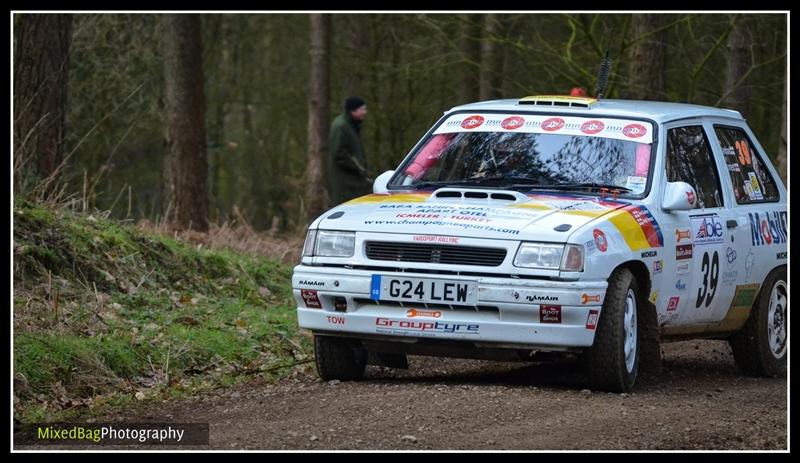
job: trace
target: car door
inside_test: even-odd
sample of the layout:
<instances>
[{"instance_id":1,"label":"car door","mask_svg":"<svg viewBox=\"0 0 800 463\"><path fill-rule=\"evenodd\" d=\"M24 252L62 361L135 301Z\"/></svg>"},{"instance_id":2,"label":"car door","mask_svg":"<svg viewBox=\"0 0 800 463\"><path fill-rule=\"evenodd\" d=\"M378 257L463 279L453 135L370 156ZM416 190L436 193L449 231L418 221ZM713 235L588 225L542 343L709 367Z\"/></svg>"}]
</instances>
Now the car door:
<instances>
[{"instance_id":1,"label":"car door","mask_svg":"<svg viewBox=\"0 0 800 463\"><path fill-rule=\"evenodd\" d=\"M754 143L743 121L720 120L707 120L708 131L712 134L712 144L723 164L724 178L729 194L732 217L737 223L736 233L731 233L731 241L727 247L722 283L733 287L736 294L736 307L750 307L766 275L778 265L786 263L787 225L787 211L785 202L781 201L781 189L771 171L767 166L761 147Z\"/></svg>"},{"instance_id":2,"label":"car door","mask_svg":"<svg viewBox=\"0 0 800 463\"><path fill-rule=\"evenodd\" d=\"M662 281L662 300L667 304L666 313L670 323L684 324L707 323L717 321L723 317L733 297L735 285L722 285L721 281L727 244L738 228L731 211L726 204L726 195L720 180L721 172L707 132L702 120L683 121L666 126L666 150L665 165L666 181L680 181L688 183L695 189L695 197L688 200L696 203L696 208L688 211L674 211L669 214L673 219L670 236L672 244L665 249L665 257L673 263L672 268Z\"/></svg>"}]
</instances>

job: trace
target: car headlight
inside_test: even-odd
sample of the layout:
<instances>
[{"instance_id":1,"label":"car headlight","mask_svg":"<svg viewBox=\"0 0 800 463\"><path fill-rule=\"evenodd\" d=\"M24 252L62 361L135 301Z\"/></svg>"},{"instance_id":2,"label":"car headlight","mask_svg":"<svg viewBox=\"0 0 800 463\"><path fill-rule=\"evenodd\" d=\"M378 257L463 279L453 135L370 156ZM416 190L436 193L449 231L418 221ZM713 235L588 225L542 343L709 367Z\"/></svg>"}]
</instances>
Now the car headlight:
<instances>
[{"instance_id":1,"label":"car headlight","mask_svg":"<svg viewBox=\"0 0 800 463\"><path fill-rule=\"evenodd\" d=\"M518 267L572 271L583 271L583 248L579 245L570 245L528 242L526 243L521 243L514 260L514 265Z\"/></svg>"},{"instance_id":2,"label":"car headlight","mask_svg":"<svg viewBox=\"0 0 800 463\"><path fill-rule=\"evenodd\" d=\"M332 231L318 230L316 236L316 244L314 248L314 255L324 257L350 257L354 255L355 241L355 232L350 232Z\"/></svg>"},{"instance_id":3,"label":"car headlight","mask_svg":"<svg viewBox=\"0 0 800 463\"><path fill-rule=\"evenodd\" d=\"M309 257L313 256L313 254L317 233L317 229L308 229L307 236L303 248L303 257Z\"/></svg>"}]
</instances>

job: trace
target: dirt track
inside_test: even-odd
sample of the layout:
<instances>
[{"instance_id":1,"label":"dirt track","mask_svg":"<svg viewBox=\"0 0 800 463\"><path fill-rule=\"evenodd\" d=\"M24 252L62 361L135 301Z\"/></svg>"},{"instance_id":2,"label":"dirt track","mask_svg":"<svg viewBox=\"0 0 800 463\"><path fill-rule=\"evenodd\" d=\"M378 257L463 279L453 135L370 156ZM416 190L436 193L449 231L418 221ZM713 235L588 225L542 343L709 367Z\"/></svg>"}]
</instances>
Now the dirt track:
<instances>
[{"instance_id":1,"label":"dirt track","mask_svg":"<svg viewBox=\"0 0 800 463\"><path fill-rule=\"evenodd\" d=\"M764 379L743 377L737 372L727 343L716 341L691 341L664 345L664 371L660 376L643 380L632 395L614 394L583 390L574 364L538 365L411 357L409 371L368 367L367 379L360 382L324 383L311 372L301 372L275 385L254 383L192 399L121 411L106 419L128 421L210 422L211 449L771 449L787 448L787 377Z\"/></svg>"}]
</instances>

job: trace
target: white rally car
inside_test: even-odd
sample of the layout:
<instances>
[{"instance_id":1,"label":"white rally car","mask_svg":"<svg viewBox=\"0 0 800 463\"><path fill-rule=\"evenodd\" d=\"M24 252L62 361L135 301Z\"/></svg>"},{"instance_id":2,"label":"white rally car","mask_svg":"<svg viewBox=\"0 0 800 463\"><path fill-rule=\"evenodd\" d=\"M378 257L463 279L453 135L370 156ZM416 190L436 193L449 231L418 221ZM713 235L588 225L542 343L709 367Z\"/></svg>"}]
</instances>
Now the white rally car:
<instances>
[{"instance_id":1,"label":"white rally car","mask_svg":"<svg viewBox=\"0 0 800 463\"><path fill-rule=\"evenodd\" d=\"M634 386L639 368L660 362L659 341L697 337L728 338L738 366L746 374L773 375L785 371L787 340L787 191L759 142L738 112L685 104L547 96L476 103L452 108L427 132L397 169L377 177L373 194L351 200L324 213L309 226L301 264L295 267L292 281L300 326L314 332L317 370L322 379L356 379L363 375L367 361L406 368L405 354L413 354L511 360L534 360L552 351L581 356L593 388L626 392Z\"/></svg>"}]
</instances>

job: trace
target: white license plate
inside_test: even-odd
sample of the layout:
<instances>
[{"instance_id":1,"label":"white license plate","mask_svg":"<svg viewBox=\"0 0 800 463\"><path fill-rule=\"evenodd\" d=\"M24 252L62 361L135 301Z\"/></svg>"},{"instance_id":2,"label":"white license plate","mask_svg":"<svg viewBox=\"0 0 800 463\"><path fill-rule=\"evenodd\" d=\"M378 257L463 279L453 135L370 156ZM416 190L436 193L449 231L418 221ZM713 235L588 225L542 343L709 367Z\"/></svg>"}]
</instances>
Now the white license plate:
<instances>
[{"instance_id":1,"label":"white license plate","mask_svg":"<svg viewBox=\"0 0 800 463\"><path fill-rule=\"evenodd\" d=\"M371 298L375 300L388 300L415 303L448 304L457 305L477 305L477 282L473 281L430 279L372 275Z\"/></svg>"}]
</instances>

